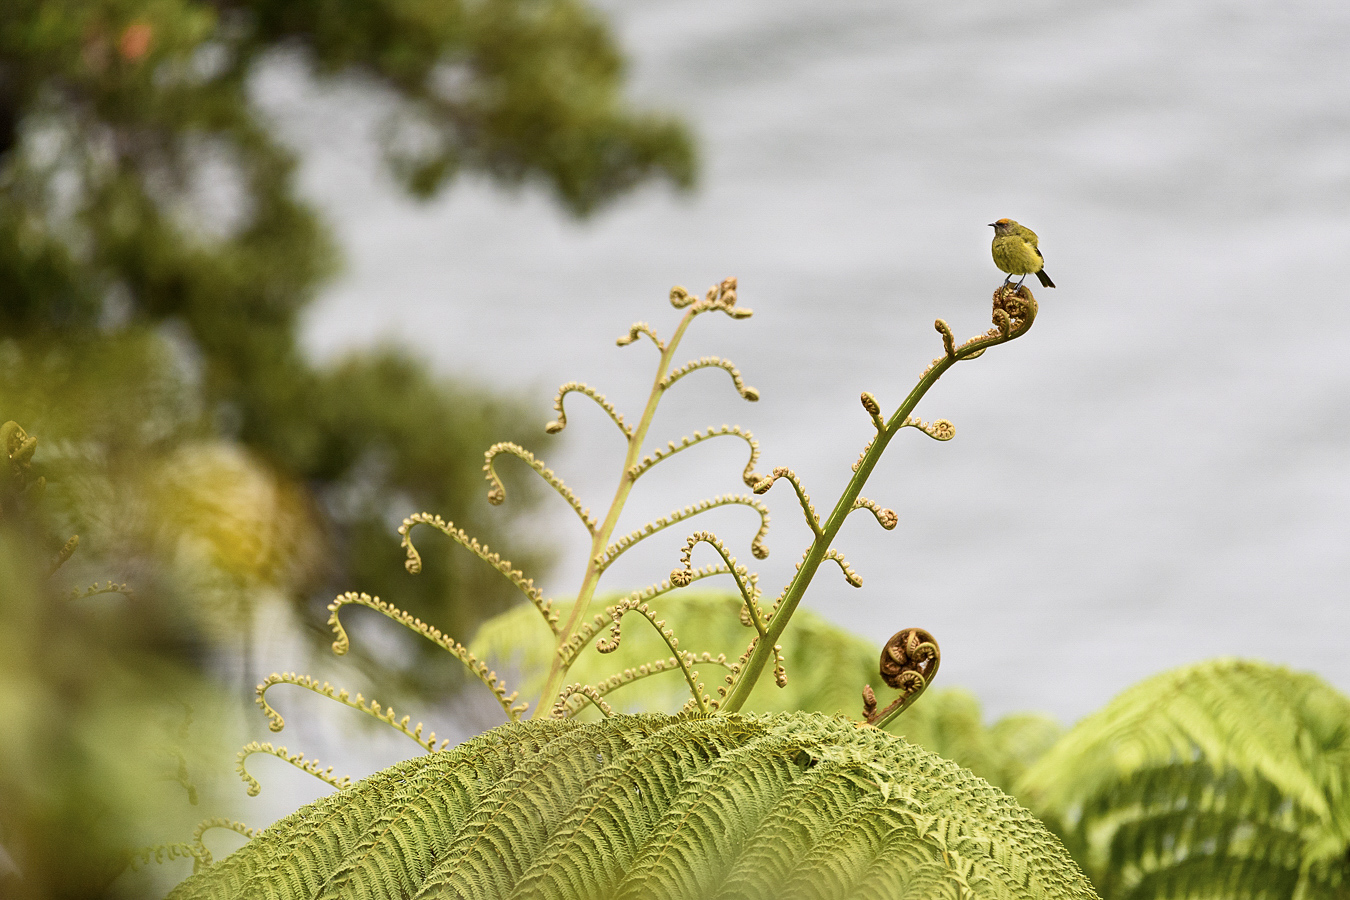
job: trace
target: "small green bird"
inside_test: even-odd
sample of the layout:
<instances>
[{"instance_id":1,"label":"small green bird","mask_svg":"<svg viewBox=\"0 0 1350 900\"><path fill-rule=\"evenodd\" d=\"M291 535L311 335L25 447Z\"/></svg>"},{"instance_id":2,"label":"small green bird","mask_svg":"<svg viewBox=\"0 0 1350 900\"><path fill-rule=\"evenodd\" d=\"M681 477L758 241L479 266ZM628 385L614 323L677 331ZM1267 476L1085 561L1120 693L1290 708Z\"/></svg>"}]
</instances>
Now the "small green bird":
<instances>
[{"instance_id":1,"label":"small green bird","mask_svg":"<svg viewBox=\"0 0 1350 900\"><path fill-rule=\"evenodd\" d=\"M992 246L993 259L999 269L1009 274L1004 283L1006 285L1015 273L1023 276L1018 284L1019 289L1027 274L1035 274L1044 287L1055 288L1054 284L1044 270L1044 258L1038 247L1038 236L1029 229L1010 219L1002 218L990 224L995 230Z\"/></svg>"}]
</instances>

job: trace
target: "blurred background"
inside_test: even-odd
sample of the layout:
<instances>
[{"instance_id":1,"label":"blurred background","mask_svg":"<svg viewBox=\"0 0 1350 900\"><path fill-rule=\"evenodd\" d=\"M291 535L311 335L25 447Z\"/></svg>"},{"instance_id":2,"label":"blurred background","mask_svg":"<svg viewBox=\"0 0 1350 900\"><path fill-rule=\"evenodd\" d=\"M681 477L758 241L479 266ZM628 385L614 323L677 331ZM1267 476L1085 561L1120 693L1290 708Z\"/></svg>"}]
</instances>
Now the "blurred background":
<instances>
[{"instance_id":1,"label":"blurred background","mask_svg":"<svg viewBox=\"0 0 1350 900\"><path fill-rule=\"evenodd\" d=\"M507 465L508 503L487 506L480 452L498 439L529 445L596 510L612 496L623 448L601 412L574 401L562 435L543 435L557 384L584 379L635 417L656 361L650 345L613 346L633 320L672 330L667 291L737 276L750 321L701 318L683 348L732 358L763 399L746 405L716 372L694 374L668 396L652 434L657 444L724 421L750 428L763 446L762 470L789 464L828 507L872 430L856 398L865 389L893 409L941 346L931 320L942 316L962 338L988 327L989 294L1002 279L989 258L990 222L1006 215L1036 229L1053 279L1030 335L949 373L918 410L957 425L950 444L902 433L865 492L901 515L892 533L856 516L838 542L866 583L858 590L822 571L807 606L877 645L902 626L926 627L943 645L942 683L969 688L990 717L1036 709L1069 724L1149 673L1217 655L1251 656L1314 672L1347 691L1350 559L1350 365L1333 342L1350 324L1338 267L1350 242L1350 10L1340 3L880 4L376 0L15 0L0 10L0 422L13 420L0 528L0 883L39 898L151 890L120 872L122 846L182 840L206 814L264 824L327 789L270 759L262 799L247 802L230 767L239 742L267 738L251 689L266 672L297 670L370 691L457 740L497 723L456 669L378 617L352 615L353 655L332 661L324 605L340 590L375 592L463 640L516 599L497 573L424 537L425 574L406 575L394 527L422 508L454 519L564 598L580 583L585 546L571 510ZM739 491L744 445L714 442L663 465L639 485L620 530L712 494ZM360 776L408 750L290 693L285 742ZM809 539L789 493L778 488L761 583L776 594ZM678 557L675 533L628 553L602 586L621 591L661 579ZM745 559L755 525L742 509L705 520ZM80 546L52 575L52 559L74 533ZM108 579L128 589L69 598ZM92 849L71 865L73 836Z\"/></svg>"}]
</instances>

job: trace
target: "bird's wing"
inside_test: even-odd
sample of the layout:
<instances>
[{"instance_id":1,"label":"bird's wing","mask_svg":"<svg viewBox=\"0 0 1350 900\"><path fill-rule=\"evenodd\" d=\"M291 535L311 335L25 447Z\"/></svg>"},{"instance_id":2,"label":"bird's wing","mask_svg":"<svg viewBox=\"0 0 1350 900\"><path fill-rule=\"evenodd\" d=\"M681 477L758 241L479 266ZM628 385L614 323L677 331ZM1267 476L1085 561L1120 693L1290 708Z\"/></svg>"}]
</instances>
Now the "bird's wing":
<instances>
[{"instance_id":1,"label":"bird's wing","mask_svg":"<svg viewBox=\"0 0 1350 900\"><path fill-rule=\"evenodd\" d=\"M1036 254L1039 259L1041 259L1042 263L1045 261L1043 255L1037 246L1032 242L1032 247Z\"/></svg>"}]
</instances>

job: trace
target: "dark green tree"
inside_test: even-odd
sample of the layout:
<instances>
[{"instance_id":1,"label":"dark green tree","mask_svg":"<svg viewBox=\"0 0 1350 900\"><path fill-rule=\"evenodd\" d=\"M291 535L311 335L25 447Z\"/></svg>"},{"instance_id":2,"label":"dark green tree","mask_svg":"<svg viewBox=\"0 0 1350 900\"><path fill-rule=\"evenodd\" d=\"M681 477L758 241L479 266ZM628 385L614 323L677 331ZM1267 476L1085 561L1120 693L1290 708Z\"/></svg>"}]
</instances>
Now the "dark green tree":
<instances>
[{"instance_id":1,"label":"dark green tree","mask_svg":"<svg viewBox=\"0 0 1350 900\"><path fill-rule=\"evenodd\" d=\"M316 212L295 195L293 158L249 100L250 78L271 53L302 54L315 78L359 78L388 97L387 158L392 170L415 196L430 196L466 169L484 172L501 182L539 184L580 217L641 181L659 178L687 188L694 174L691 139L678 121L632 109L622 98L623 59L603 19L577 0L14 0L0 5L0 339L15 371L38 369L55 357L77 369L89 346L142 331L171 344L182 379L198 391L197 429L240 442L265 465L307 490L331 553L295 593L319 598L332 586L380 591L403 571L387 525L414 507L441 510L498 543L502 532L482 517L478 454L486 436L520 440L501 398L449 386L401 350L387 349L323 369L308 361L297 346L297 318L335 268L336 250ZM465 637L478 620L502 609L510 596L502 586L452 561L414 582L399 582L400 603ZM48 422L41 397L30 410L5 412L55 441L64 436ZM203 189L228 186L229 203L207 204Z\"/></svg>"}]
</instances>

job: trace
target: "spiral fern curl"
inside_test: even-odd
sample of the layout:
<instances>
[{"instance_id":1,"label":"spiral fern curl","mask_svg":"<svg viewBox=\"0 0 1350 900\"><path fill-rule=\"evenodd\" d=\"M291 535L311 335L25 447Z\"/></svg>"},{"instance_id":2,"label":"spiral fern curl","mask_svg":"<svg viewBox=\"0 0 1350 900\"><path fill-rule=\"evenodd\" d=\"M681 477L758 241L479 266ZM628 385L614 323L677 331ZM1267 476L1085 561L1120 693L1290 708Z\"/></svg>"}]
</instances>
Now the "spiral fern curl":
<instances>
[{"instance_id":1,"label":"spiral fern curl","mask_svg":"<svg viewBox=\"0 0 1350 900\"><path fill-rule=\"evenodd\" d=\"M1350 700L1316 677L1257 662L1217 660L1165 672L1130 689L1071 730L1020 781L1017 792L1060 833L1108 900L1198 896L1310 900L1346 897L1350 889Z\"/></svg>"},{"instance_id":2,"label":"spiral fern curl","mask_svg":"<svg viewBox=\"0 0 1350 900\"><path fill-rule=\"evenodd\" d=\"M597 724L545 719L509 724L451 750L403 762L281 821L235 853L179 886L169 900L267 897L279 900L350 900L391 897L490 900L697 900L739 897L896 898L1093 898L1094 893L1056 838L1013 800L963 768L887 734L832 717L803 713L764 717L729 715L705 717L616 716Z\"/></svg>"}]
</instances>

